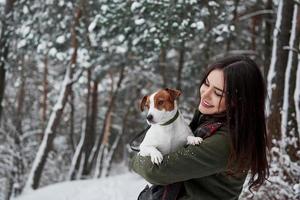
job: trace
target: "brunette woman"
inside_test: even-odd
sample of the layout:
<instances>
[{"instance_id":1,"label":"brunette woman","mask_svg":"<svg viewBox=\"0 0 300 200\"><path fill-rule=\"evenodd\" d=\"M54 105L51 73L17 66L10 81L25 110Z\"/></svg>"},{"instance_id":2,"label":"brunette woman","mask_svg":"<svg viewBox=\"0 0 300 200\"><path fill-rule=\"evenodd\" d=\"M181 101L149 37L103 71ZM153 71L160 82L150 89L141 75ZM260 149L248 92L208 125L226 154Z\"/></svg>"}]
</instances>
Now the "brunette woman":
<instances>
[{"instance_id":1,"label":"brunette woman","mask_svg":"<svg viewBox=\"0 0 300 200\"><path fill-rule=\"evenodd\" d=\"M212 64L208 69L201 82L199 91L200 93L199 106L190 124L190 126L196 136L204 137L204 141L200 145L183 147L174 152L164 156L163 162L159 166L152 164L150 157L143 157L138 155L133 158L132 165L134 170L152 184L161 186L157 187L148 188L139 195L139 199L169 199L192 200L229 200L238 199L241 192L248 173L250 177L248 184L249 189L261 186L268 176L268 165L266 152L267 148L267 138L265 118L265 106L266 89L262 75L256 63L251 59L245 56L233 56L218 61ZM156 192L152 188L159 188L159 196L154 198Z\"/></svg>"}]
</instances>

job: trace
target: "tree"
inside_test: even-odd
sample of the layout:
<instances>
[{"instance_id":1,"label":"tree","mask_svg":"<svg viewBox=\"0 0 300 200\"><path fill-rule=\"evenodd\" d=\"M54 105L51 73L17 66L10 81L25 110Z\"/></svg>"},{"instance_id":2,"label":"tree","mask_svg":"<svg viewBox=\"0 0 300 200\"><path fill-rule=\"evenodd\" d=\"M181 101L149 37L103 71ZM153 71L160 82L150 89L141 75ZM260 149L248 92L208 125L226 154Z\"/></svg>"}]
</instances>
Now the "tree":
<instances>
[{"instance_id":1,"label":"tree","mask_svg":"<svg viewBox=\"0 0 300 200\"><path fill-rule=\"evenodd\" d=\"M12 32L12 25L13 13L12 13L15 0L6 0L4 13L4 18L2 21L1 31L0 36L0 118L1 120L2 110L2 103L4 95L5 88L6 68L5 64L8 54L9 48L9 44L10 36Z\"/></svg>"},{"instance_id":2,"label":"tree","mask_svg":"<svg viewBox=\"0 0 300 200\"><path fill-rule=\"evenodd\" d=\"M277 18L276 25L274 31L274 38L272 56L271 64L268 75L268 94L270 98L270 103L269 110L270 114L268 118L268 129L269 133L271 133L273 138L279 141L281 137L281 116L283 101L282 97L283 97L285 74L288 57L288 51L283 48L289 45L290 32L292 24L292 19L293 1L279 1Z\"/></svg>"}]
</instances>

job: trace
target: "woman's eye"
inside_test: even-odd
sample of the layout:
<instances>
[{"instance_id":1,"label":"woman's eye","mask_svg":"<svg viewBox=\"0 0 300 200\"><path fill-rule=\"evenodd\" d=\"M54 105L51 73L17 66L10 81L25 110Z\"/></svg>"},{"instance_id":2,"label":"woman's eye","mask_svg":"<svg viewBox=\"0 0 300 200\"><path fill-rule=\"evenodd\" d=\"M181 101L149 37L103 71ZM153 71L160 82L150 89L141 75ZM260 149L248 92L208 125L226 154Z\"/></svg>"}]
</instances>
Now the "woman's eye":
<instances>
[{"instance_id":1,"label":"woman's eye","mask_svg":"<svg viewBox=\"0 0 300 200\"><path fill-rule=\"evenodd\" d=\"M204 83L205 86L209 86L209 84L206 80Z\"/></svg>"},{"instance_id":2,"label":"woman's eye","mask_svg":"<svg viewBox=\"0 0 300 200\"><path fill-rule=\"evenodd\" d=\"M215 93L218 97L222 97L222 94L220 94L216 92Z\"/></svg>"}]
</instances>

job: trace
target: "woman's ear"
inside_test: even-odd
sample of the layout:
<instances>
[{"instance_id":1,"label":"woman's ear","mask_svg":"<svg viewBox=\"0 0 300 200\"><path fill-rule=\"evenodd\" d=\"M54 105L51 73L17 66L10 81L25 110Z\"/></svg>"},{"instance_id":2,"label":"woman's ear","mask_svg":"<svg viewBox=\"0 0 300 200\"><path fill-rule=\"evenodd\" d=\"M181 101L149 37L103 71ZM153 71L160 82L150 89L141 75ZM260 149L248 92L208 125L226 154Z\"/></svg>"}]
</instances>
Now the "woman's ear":
<instances>
[{"instance_id":1,"label":"woman's ear","mask_svg":"<svg viewBox=\"0 0 300 200\"><path fill-rule=\"evenodd\" d=\"M140 103L140 109L143 113L144 109L144 108L148 98L148 95L145 95L142 99Z\"/></svg>"}]
</instances>

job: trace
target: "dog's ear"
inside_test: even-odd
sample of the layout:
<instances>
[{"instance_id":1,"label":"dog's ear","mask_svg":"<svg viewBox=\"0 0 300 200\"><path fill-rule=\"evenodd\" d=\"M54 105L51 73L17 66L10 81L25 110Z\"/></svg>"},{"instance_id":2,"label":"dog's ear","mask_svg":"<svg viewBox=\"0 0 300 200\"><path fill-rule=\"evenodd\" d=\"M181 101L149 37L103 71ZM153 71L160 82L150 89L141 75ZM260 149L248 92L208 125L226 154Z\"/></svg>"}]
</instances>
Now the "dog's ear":
<instances>
[{"instance_id":1,"label":"dog's ear","mask_svg":"<svg viewBox=\"0 0 300 200\"><path fill-rule=\"evenodd\" d=\"M148 95L145 95L141 101L140 104L140 109L143 113L145 105L148 97Z\"/></svg>"},{"instance_id":2,"label":"dog's ear","mask_svg":"<svg viewBox=\"0 0 300 200\"><path fill-rule=\"evenodd\" d=\"M176 99L181 95L181 91L175 89L165 88L165 90L169 93L173 100L174 99L175 100Z\"/></svg>"}]
</instances>

